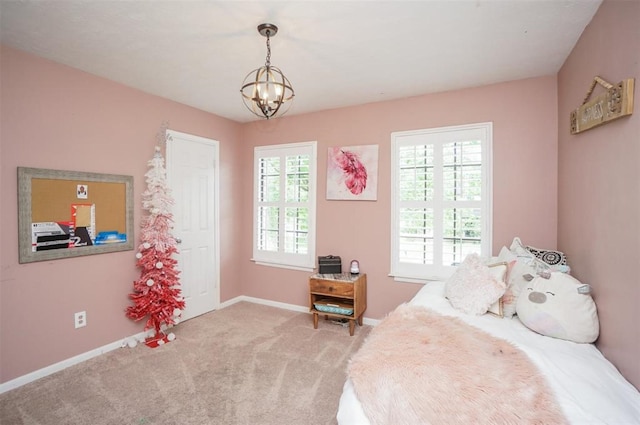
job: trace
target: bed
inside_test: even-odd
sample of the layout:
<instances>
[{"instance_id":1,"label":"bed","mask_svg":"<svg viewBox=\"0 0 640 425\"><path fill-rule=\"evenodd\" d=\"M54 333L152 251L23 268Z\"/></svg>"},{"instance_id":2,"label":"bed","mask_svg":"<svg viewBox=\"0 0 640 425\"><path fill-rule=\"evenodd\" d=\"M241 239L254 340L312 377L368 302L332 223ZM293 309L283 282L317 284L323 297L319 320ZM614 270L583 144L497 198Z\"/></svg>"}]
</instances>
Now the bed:
<instances>
[{"instance_id":1,"label":"bed","mask_svg":"<svg viewBox=\"0 0 640 425\"><path fill-rule=\"evenodd\" d=\"M452 306L452 302L446 296L445 282L430 282L423 287L410 302L399 307L404 315L411 314L433 315L468 328L470 333L477 332L503 342L526 356L548 388L550 393L560 412L558 419L542 419L516 414L520 420L501 420L499 416L492 416L492 410L499 410L514 403L510 393L497 396L492 408L482 407L478 415L486 421L470 419L473 413L454 415L444 409L442 415L431 420L404 414L420 403L426 403L434 398L423 398L431 385L429 381L435 379L420 376L421 371L429 369L441 373L440 368L433 364L410 368L410 361L400 368L416 370L412 374L419 386L405 392L413 398L407 402L397 381L388 375L378 373L374 378L382 381L376 393L366 395L371 398L366 404L357 394L365 395L366 391L357 388L353 365L361 351L371 349L368 339L351 361L349 372L340 401L337 416L339 425L376 425L384 423L397 425L477 423L538 423L599 424L622 425L640 424L640 394L591 343L578 343L537 333L525 326L516 314L511 317L500 317L493 314L467 314ZM377 349L387 356L396 344L395 337L390 342L382 340ZM373 337L379 327L383 327L395 312L386 318L371 332L369 339ZM373 369L384 370L390 367L387 360ZM434 335L419 335L415 341L432 339ZM530 396L535 407L539 395ZM411 349L401 348L403 354ZM498 346L495 341L489 346Z\"/></svg>"}]
</instances>

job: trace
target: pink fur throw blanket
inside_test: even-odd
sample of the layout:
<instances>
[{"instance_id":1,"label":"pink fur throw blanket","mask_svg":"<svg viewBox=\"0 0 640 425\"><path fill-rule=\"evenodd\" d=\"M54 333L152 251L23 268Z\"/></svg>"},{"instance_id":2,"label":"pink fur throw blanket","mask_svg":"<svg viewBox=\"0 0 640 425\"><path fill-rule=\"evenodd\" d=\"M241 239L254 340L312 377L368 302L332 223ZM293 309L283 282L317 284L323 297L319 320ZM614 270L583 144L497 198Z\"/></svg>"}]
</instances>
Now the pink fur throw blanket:
<instances>
[{"instance_id":1,"label":"pink fur throw blanket","mask_svg":"<svg viewBox=\"0 0 640 425\"><path fill-rule=\"evenodd\" d=\"M508 342L492 336L453 317L443 316L425 308L403 304L374 328L361 348L349 362L348 373L356 394L372 425L396 425L505 424L524 425L531 424L558 425L567 423L544 378L526 355Z\"/></svg>"}]
</instances>

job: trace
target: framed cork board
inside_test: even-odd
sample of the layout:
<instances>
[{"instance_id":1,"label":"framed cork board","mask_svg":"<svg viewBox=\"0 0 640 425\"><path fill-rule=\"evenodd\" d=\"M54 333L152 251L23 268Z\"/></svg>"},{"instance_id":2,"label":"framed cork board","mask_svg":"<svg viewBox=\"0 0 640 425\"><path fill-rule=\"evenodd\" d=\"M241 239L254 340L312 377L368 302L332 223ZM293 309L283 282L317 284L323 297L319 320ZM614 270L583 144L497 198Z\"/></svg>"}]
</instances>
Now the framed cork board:
<instances>
[{"instance_id":1,"label":"framed cork board","mask_svg":"<svg viewBox=\"0 0 640 425\"><path fill-rule=\"evenodd\" d=\"M26 263L129 250L133 250L133 176L128 176L33 168L18 167L19 247L19 263Z\"/></svg>"}]
</instances>

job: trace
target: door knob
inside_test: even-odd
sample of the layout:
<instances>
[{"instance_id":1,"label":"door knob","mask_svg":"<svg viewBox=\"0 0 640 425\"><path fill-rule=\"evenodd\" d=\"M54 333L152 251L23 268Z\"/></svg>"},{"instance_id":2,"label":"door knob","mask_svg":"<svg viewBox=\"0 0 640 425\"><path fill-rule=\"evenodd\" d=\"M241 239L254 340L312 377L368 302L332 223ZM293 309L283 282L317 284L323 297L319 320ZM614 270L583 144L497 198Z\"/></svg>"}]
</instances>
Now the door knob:
<instances>
[{"instance_id":1,"label":"door knob","mask_svg":"<svg viewBox=\"0 0 640 425\"><path fill-rule=\"evenodd\" d=\"M175 240L177 244L181 244L182 243L182 239L180 238L175 238Z\"/></svg>"}]
</instances>

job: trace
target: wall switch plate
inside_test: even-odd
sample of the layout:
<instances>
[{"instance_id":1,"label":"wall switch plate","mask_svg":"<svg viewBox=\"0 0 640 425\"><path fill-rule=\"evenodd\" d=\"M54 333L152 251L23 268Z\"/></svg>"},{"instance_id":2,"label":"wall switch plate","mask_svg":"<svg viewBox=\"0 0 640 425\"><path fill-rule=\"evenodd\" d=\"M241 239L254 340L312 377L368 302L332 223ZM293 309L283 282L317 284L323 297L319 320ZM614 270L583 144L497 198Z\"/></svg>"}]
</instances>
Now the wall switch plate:
<instances>
[{"instance_id":1,"label":"wall switch plate","mask_svg":"<svg viewBox=\"0 0 640 425\"><path fill-rule=\"evenodd\" d=\"M86 311L82 311L74 314L74 318L75 328L77 329L83 327L87 325L87 322Z\"/></svg>"}]
</instances>

